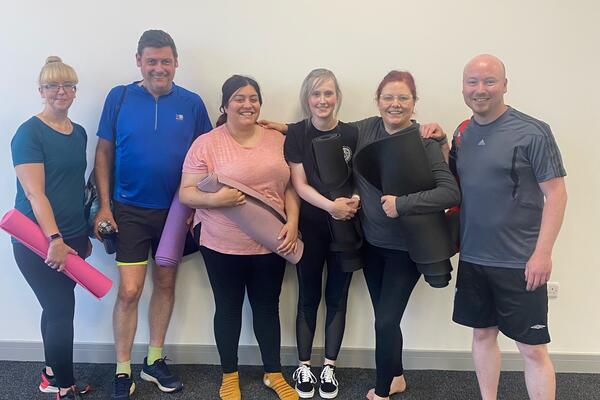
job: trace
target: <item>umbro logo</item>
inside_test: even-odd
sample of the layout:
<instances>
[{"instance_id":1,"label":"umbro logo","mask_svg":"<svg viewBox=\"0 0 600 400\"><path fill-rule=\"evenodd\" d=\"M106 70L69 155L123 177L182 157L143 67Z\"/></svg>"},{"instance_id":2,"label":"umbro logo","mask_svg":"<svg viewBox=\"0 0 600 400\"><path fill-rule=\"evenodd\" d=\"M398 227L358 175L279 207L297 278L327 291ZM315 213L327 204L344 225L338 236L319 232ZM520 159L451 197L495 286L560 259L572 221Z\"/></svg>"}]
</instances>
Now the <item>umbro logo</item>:
<instances>
[{"instance_id":1,"label":"umbro logo","mask_svg":"<svg viewBox=\"0 0 600 400\"><path fill-rule=\"evenodd\" d=\"M478 146L485 146L486 144L484 140L485 139L481 139L479 143L478 142Z\"/></svg>"},{"instance_id":2,"label":"umbro logo","mask_svg":"<svg viewBox=\"0 0 600 400\"><path fill-rule=\"evenodd\" d=\"M546 325L538 324L531 326L530 329L537 329L535 330L545 329L546 327Z\"/></svg>"},{"instance_id":3,"label":"umbro logo","mask_svg":"<svg viewBox=\"0 0 600 400\"><path fill-rule=\"evenodd\" d=\"M184 118L183 114L176 114L175 119L179 121L183 121L184 119Z\"/></svg>"}]
</instances>

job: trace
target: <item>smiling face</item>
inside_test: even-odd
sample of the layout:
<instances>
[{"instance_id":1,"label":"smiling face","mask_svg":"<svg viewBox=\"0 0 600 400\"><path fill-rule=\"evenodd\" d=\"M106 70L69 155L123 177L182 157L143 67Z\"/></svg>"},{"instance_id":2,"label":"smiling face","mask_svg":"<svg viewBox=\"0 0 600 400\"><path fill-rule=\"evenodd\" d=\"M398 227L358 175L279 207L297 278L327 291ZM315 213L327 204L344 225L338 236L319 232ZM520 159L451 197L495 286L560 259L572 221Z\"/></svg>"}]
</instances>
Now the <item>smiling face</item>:
<instances>
[{"instance_id":1,"label":"smiling face","mask_svg":"<svg viewBox=\"0 0 600 400\"><path fill-rule=\"evenodd\" d=\"M259 116L261 106L258 93L252 85L247 85L234 92L225 108L227 115L227 123L237 128L246 128L255 124Z\"/></svg>"},{"instance_id":2,"label":"smiling face","mask_svg":"<svg viewBox=\"0 0 600 400\"><path fill-rule=\"evenodd\" d=\"M336 87L334 81L331 79L325 79L315 85L310 92L307 100L310 112L313 120L319 120L323 122L329 121L335 118L334 114L338 100L336 92Z\"/></svg>"},{"instance_id":3,"label":"smiling face","mask_svg":"<svg viewBox=\"0 0 600 400\"><path fill-rule=\"evenodd\" d=\"M411 118L414 112L415 100L412 95L410 89L406 83L402 81L393 81L386 84L382 89L377 101L378 108L387 132L392 133L410 126L411 122Z\"/></svg>"},{"instance_id":4,"label":"smiling face","mask_svg":"<svg viewBox=\"0 0 600 400\"><path fill-rule=\"evenodd\" d=\"M463 75L463 88L462 92L466 105L473 111L474 117L477 122L486 124L492 122L500 116L507 109L503 97L507 90L507 81L503 64L495 57L487 55L482 55L476 57L468 63L465 67Z\"/></svg>"},{"instance_id":5,"label":"smiling face","mask_svg":"<svg viewBox=\"0 0 600 400\"><path fill-rule=\"evenodd\" d=\"M170 46L157 48L151 47L146 47L142 50L142 54L136 54L136 61L143 77L143 85L153 96L157 97L166 94L171 90L176 68L178 64Z\"/></svg>"},{"instance_id":6,"label":"smiling face","mask_svg":"<svg viewBox=\"0 0 600 400\"><path fill-rule=\"evenodd\" d=\"M66 114L69 108L72 104L76 96L76 89L75 82L65 81L59 82L47 82L40 85L39 90L41 96L45 101L45 109L55 114Z\"/></svg>"}]
</instances>

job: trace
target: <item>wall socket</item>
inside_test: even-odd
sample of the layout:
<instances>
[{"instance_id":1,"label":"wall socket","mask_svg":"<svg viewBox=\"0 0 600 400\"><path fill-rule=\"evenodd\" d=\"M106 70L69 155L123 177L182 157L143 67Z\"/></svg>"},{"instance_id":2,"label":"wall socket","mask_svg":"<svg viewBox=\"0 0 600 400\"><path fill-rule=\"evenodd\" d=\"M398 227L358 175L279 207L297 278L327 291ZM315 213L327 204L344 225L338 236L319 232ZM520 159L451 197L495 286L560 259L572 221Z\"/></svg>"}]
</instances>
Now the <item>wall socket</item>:
<instances>
[{"instance_id":1,"label":"wall socket","mask_svg":"<svg viewBox=\"0 0 600 400\"><path fill-rule=\"evenodd\" d=\"M558 282L547 282L547 290L548 298L558 298L559 290L560 286Z\"/></svg>"}]
</instances>

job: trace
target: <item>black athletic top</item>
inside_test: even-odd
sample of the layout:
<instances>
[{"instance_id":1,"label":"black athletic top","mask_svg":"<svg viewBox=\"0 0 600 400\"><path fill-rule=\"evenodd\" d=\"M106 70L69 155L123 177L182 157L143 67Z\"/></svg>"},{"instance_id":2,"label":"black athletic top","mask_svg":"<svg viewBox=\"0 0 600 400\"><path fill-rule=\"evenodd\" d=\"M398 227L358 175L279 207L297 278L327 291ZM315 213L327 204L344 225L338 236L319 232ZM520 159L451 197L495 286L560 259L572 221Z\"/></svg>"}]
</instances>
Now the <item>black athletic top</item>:
<instances>
[{"instance_id":1,"label":"black athletic top","mask_svg":"<svg viewBox=\"0 0 600 400\"><path fill-rule=\"evenodd\" d=\"M348 124L338 121L338 125L330 131L321 131L314 127L312 123L308 120L304 120L289 125L284 146L284 153L286 161L294 163L299 163L303 164L308 183L320 193L326 193L318 174L312 148L312 140L323 135L334 133L340 133L342 140L345 161L350 165L355 151L358 134L358 129ZM302 199L300 215L300 218L321 221L328 216L325 211L313 206Z\"/></svg>"}]
</instances>

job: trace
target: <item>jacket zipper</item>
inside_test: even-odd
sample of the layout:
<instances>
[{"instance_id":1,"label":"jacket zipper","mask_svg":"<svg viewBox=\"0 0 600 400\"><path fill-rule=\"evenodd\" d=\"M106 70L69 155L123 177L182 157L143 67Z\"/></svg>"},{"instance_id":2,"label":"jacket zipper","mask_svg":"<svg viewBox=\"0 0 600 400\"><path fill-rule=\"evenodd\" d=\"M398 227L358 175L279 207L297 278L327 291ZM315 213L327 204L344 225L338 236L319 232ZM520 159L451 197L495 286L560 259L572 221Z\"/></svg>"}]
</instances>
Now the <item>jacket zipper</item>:
<instances>
[{"instance_id":1,"label":"jacket zipper","mask_svg":"<svg viewBox=\"0 0 600 400\"><path fill-rule=\"evenodd\" d=\"M158 98L156 98L155 101L155 121L154 126L155 132L157 132L158 108Z\"/></svg>"}]
</instances>

